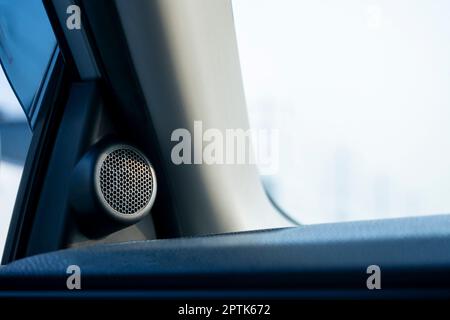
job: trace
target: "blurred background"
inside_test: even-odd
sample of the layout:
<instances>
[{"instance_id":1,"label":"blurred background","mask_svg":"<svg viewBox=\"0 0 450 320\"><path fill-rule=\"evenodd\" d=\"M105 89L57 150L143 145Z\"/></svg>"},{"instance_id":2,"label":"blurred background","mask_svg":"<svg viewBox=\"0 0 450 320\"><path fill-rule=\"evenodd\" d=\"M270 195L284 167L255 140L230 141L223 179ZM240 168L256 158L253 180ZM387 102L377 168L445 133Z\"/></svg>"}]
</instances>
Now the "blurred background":
<instances>
[{"instance_id":1,"label":"blurred background","mask_svg":"<svg viewBox=\"0 0 450 320\"><path fill-rule=\"evenodd\" d=\"M6 238L20 180L28 148L31 138L31 131L24 112L6 78L2 68L0 68L0 248L2 248Z\"/></svg>"},{"instance_id":2,"label":"blurred background","mask_svg":"<svg viewBox=\"0 0 450 320\"><path fill-rule=\"evenodd\" d=\"M253 128L274 128L279 130L279 169L276 175L262 176L267 191L278 205L288 214L301 223L314 223L448 213L450 208L450 15L450 0L232 0L241 65L250 121Z\"/></svg>"}]
</instances>

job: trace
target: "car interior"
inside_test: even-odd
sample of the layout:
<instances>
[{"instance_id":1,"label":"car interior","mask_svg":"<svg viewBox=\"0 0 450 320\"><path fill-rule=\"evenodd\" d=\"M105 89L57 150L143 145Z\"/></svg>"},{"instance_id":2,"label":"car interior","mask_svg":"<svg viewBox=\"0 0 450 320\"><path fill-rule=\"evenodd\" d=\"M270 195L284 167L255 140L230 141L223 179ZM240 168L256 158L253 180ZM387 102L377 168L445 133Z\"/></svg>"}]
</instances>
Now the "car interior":
<instances>
[{"instance_id":1,"label":"car interior","mask_svg":"<svg viewBox=\"0 0 450 320\"><path fill-rule=\"evenodd\" d=\"M253 128L247 69L240 41L245 38L237 8L243 0L78 0L4 1L0 2L0 58L5 76L20 104L21 125L9 125L0 112L0 172L7 169L9 163L22 166L11 206L11 215L3 227L4 247L0 272L0 298L157 299L308 299L366 300L448 298L450 293L450 216L443 211L429 210L426 215L386 216L379 219L339 219L314 223L301 219L302 209L294 216L283 201L283 190L288 190L295 201L305 203L319 178L304 183L292 168L285 170L294 182L281 188L270 187L277 181L260 177L261 168L253 162L220 160L221 152L215 149L205 158L206 148L221 139L220 148L229 144L228 132L246 132ZM265 62L266 52L256 50L250 55L256 79L276 77ZM326 196L328 188L317 187L321 196L309 209L325 212L334 200ZM338 211L346 211L348 184L335 185ZM69 266L76 266L81 272L81 288L68 288ZM289 149L301 149L300 138L279 135L279 144ZM388 187L379 179L375 201L381 212ZM376 266L381 275L381 286L370 287L371 266ZM344 152L337 155L336 169L352 167ZM312 75L304 84L311 94L316 79ZM327 10L340 10L337 4L318 1ZM330 174L312 166L304 172ZM13 188L0 174L0 182L6 189ZM408 186L415 186L414 172L410 172ZM446 173L439 172L434 181L446 180ZM407 202L412 206L420 196L412 195ZM280 87L299 96L304 91ZM295 36L285 36L285 42L296 42ZM436 23L428 27L432 30L446 26ZM413 162L417 155L409 153L405 157ZM254 0L250 12L259 12ZM278 126L280 130L289 125L283 120ZM292 35L301 33L291 24ZM285 116L291 118L297 131L293 113ZM284 160L279 160L278 167L285 168ZM324 38L314 38L311 43L318 43ZM315 53L321 57L332 51ZM313 130L326 131L325 125ZM262 34L260 42L269 42ZM312 2L303 0L290 5ZM371 202L361 195L360 201Z\"/></svg>"}]
</instances>

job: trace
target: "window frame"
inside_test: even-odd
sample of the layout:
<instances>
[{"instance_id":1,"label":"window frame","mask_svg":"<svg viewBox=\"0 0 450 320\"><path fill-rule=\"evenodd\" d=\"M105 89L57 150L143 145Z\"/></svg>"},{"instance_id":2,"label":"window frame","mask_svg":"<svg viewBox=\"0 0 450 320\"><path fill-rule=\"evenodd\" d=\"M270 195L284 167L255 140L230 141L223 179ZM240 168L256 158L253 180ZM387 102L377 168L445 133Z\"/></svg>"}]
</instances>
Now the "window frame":
<instances>
[{"instance_id":1,"label":"window frame","mask_svg":"<svg viewBox=\"0 0 450 320\"><path fill-rule=\"evenodd\" d=\"M20 258L25 256L26 245L29 234L32 228L34 212L39 198L40 188L44 178L47 166L47 160L52 148L52 138L56 133L57 128L62 111L58 106L61 106L67 94L67 85L70 74L64 66L64 60L59 49L57 47L54 52L45 77L40 93L40 98L36 100L32 118L32 137L25 163L10 223L2 258L1 264L6 264Z\"/></svg>"}]
</instances>

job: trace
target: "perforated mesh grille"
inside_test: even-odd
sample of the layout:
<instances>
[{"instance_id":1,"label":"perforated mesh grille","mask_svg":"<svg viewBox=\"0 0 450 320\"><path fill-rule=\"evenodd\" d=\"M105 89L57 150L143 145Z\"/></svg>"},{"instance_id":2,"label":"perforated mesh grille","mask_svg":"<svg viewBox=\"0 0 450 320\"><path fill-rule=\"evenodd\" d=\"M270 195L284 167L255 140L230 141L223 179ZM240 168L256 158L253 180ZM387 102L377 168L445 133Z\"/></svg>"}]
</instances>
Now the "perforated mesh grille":
<instances>
[{"instance_id":1,"label":"perforated mesh grille","mask_svg":"<svg viewBox=\"0 0 450 320\"><path fill-rule=\"evenodd\" d=\"M113 151L107 155L101 166L100 173L100 186L102 194L108 205L118 212L124 214L133 214L137 213L149 203L153 190L153 179L152 172L148 163L140 154L131 149L122 148Z\"/></svg>"}]
</instances>

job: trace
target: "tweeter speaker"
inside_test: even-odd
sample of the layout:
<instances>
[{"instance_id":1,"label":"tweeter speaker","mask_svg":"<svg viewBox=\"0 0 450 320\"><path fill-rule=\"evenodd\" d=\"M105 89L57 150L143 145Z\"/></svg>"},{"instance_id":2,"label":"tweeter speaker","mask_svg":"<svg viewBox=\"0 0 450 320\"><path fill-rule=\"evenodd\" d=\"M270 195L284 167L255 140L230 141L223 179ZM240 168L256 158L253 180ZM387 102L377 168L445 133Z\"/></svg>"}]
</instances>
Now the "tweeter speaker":
<instances>
[{"instance_id":1,"label":"tweeter speaker","mask_svg":"<svg viewBox=\"0 0 450 320\"><path fill-rule=\"evenodd\" d=\"M92 237L99 237L129 225L136 223L149 213L155 200L157 189L156 173L146 155L137 148L128 144L115 142L102 141L90 148L76 166L71 179L70 202L84 233Z\"/></svg>"}]
</instances>

